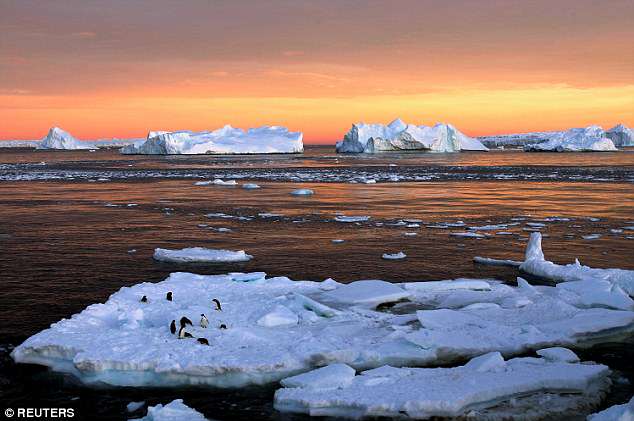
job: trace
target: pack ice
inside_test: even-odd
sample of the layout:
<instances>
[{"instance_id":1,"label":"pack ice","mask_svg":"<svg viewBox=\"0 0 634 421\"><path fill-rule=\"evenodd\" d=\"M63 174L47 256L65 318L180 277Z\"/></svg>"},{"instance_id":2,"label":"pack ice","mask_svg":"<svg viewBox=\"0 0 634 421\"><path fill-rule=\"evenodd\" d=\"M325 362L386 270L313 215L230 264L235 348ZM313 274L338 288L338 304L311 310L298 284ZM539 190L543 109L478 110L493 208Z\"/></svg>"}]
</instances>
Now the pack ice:
<instances>
[{"instance_id":1,"label":"pack ice","mask_svg":"<svg viewBox=\"0 0 634 421\"><path fill-rule=\"evenodd\" d=\"M345 134L344 139L336 144L336 150L340 153L373 153L391 151L420 151L443 152L457 152L462 150L473 151L487 151L488 149L480 142L463 134L450 124L439 123L432 127L423 125L419 126L407 124L400 119L396 119L386 126L381 124L372 124L358 123L353 125L349 132Z\"/></svg>"},{"instance_id":2,"label":"pack ice","mask_svg":"<svg viewBox=\"0 0 634 421\"><path fill-rule=\"evenodd\" d=\"M606 409L602 411L591 415L587 417L587 421L634 421L634 397L630 399L630 401L624 404L615 405Z\"/></svg>"},{"instance_id":3,"label":"pack ice","mask_svg":"<svg viewBox=\"0 0 634 421\"><path fill-rule=\"evenodd\" d=\"M95 146L89 143L80 141L67 132L58 127L52 127L45 138L37 145L37 149L49 149L68 150L89 149L93 149Z\"/></svg>"},{"instance_id":4,"label":"pack ice","mask_svg":"<svg viewBox=\"0 0 634 421\"><path fill-rule=\"evenodd\" d=\"M452 368L397 368L386 366L362 372L358 376L353 369L344 365L338 369L336 378L334 371L324 372L331 366L300 375L306 377L299 382L289 378L282 381L284 387L275 392L275 408L281 411L305 413L314 416L328 416L354 418L371 417L406 417L416 419L426 419L434 417L459 417L464 416L468 419L515 419L530 420L590 407L598 404L609 385L609 370L605 365L572 363L548 360L544 358L517 358L506 360L496 351L472 359L466 365Z\"/></svg>"},{"instance_id":5,"label":"pack ice","mask_svg":"<svg viewBox=\"0 0 634 421\"><path fill-rule=\"evenodd\" d=\"M584 128L573 128L564 132L554 133L546 142L525 145L524 151L544 151L567 152L592 151L615 151L617 150L612 140L606 136L606 132L600 126L595 125Z\"/></svg>"},{"instance_id":6,"label":"pack ice","mask_svg":"<svg viewBox=\"0 0 634 421\"><path fill-rule=\"evenodd\" d=\"M302 132L291 132L286 128L278 126L266 126L244 130L227 125L222 128L209 132L176 131L172 132L160 131L151 131L145 140L123 147L120 153L127 154L257 154L280 153L299 153L303 152Z\"/></svg>"},{"instance_id":7,"label":"pack ice","mask_svg":"<svg viewBox=\"0 0 634 421\"><path fill-rule=\"evenodd\" d=\"M577 306L576 298L555 287L534 287L525 282L515 287L488 280L457 280L395 284L379 280L359 281L344 285L329 279L323 282L293 281L285 277L267 278L262 272L245 274L203 275L176 272L160 283L144 283L122 288L102 304L95 304L29 338L11 352L15 362L40 364L75 376L85 383L118 386L166 386L205 385L229 387L268 383L330 364L341 363L360 370L383 366L427 366L460 361L497 350L506 356L550 346L583 346L587 343L618 338L634 330L634 312L600 307ZM171 320L178 322L187 316L194 324L185 328L194 338L180 339L169 331ZM384 303L395 303L394 312L380 311L375 307ZM207 328L200 327L201 313L210 321ZM217 311L213 299L220 300L222 311ZM208 340L209 346L196 342L200 337ZM167 292L172 292L172 301L165 300ZM398 310L414 307L401 315Z\"/></svg>"}]
</instances>

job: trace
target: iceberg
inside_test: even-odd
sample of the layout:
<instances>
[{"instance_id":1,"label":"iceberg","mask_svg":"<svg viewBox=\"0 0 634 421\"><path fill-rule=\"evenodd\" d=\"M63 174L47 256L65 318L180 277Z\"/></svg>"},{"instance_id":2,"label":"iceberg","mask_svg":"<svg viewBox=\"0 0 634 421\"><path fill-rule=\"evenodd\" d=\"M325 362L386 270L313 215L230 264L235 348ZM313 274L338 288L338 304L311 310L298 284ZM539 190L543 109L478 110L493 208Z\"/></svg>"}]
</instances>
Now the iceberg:
<instances>
[{"instance_id":1,"label":"iceberg","mask_svg":"<svg viewBox=\"0 0 634 421\"><path fill-rule=\"evenodd\" d=\"M526 250L524 262L519 267L520 270L531 275L556 282L573 281L606 281L615 286L621 289L630 296L634 296L634 271L630 270L616 269L608 269L592 268L587 266L581 265L577 259L573 264L563 265L559 265L545 259L542 249L542 237L541 233L535 232L531 234ZM614 293L619 293L614 288Z\"/></svg>"},{"instance_id":2,"label":"iceberg","mask_svg":"<svg viewBox=\"0 0 634 421\"><path fill-rule=\"evenodd\" d=\"M148 407L148 411L146 416L136 420L141 421L205 421L207 420L204 415L191 408L184 404L182 399L177 399L165 405L160 404Z\"/></svg>"},{"instance_id":3,"label":"iceberg","mask_svg":"<svg viewBox=\"0 0 634 421\"><path fill-rule=\"evenodd\" d=\"M253 256L246 254L244 250L235 251L218 249L211 249L200 247L193 247L175 250L156 248L154 253L153 258L158 261L178 263L195 263L193 262L206 263L237 262L244 262L250 260Z\"/></svg>"},{"instance_id":4,"label":"iceberg","mask_svg":"<svg viewBox=\"0 0 634 421\"><path fill-rule=\"evenodd\" d=\"M58 127L52 127L45 138L37 145L37 149L73 150L88 149L94 149L96 145L82 142L77 139L67 132Z\"/></svg>"},{"instance_id":5,"label":"iceberg","mask_svg":"<svg viewBox=\"0 0 634 421\"><path fill-rule=\"evenodd\" d=\"M628 127L623 124L619 124L605 132L605 137L610 138L616 147L623 147L634 146L634 131Z\"/></svg>"},{"instance_id":6,"label":"iceberg","mask_svg":"<svg viewBox=\"0 0 634 421\"><path fill-rule=\"evenodd\" d=\"M463 134L450 124L439 123L432 127L423 125L419 126L407 124L400 119L396 119L386 126L381 124L370 124L360 123L354 124L343 140L337 143L336 150L340 153L374 153L392 151L419 151L442 152L457 152L462 150L473 151L487 151L488 149L480 142Z\"/></svg>"},{"instance_id":7,"label":"iceberg","mask_svg":"<svg viewBox=\"0 0 634 421\"><path fill-rule=\"evenodd\" d=\"M312 416L343 417L357 419L367 417L406 417L416 419L455 417L470 419L534 419L557 415L563 416L599 404L610 385L608 366L591 363L584 364L550 361L543 358L516 358L505 361L499 353L492 353L475 358L465 365L451 368L396 368L388 366L366 371L350 378L350 374L341 370L340 381L321 383L323 378L317 371L303 375L313 375L313 381L281 383L284 387L276 391L273 404L278 411L304 413ZM329 383L340 384L334 391Z\"/></svg>"},{"instance_id":8,"label":"iceberg","mask_svg":"<svg viewBox=\"0 0 634 421\"><path fill-rule=\"evenodd\" d=\"M584 128L573 128L559 134L555 134L547 141L540 143L525 145L524 150L529 152L542 151L567 152L594 151L616 151L617 149L612 141L606 136L606 132L600 126L595 125Z\"/></svg>"},{"instance_id":9,"label":"iceberg","mask_svg":"<svg viewBox=\"0 0 634 421\"><path fill-rule=\"evenodd\" d=\"M610 407L600 412L591 415L587 417L587 421L634 421L634 396L630 401L624 404L616 405Z\"/></svg>"},{"instance_id":10,"label":"iceberg","mask_svg":"<svg viewBox=\"0 0 634 421\"><path fill-rule=\"evenodd\" d=\"M158 154L162 155L181 154L262 154L285 153L299 153L303 152L302 132L291 132L286 128L278 126L266 126L244 130L227 125L222 128L209 132L176 131L172 132L160 131L150 131L146 139L121 148L121 154Z\"/></svg>"}]
</instances>

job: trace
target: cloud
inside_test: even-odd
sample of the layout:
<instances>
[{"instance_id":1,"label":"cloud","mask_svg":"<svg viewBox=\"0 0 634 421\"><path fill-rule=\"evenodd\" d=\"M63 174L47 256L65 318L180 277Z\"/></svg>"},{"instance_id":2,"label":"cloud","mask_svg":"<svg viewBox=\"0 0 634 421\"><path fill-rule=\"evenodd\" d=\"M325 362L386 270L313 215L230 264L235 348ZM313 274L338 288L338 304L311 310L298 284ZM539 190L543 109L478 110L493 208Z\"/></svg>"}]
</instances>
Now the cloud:
<instances>
[{"instance_id":1,"label":"cloud","mask_svg":"<svg viewBox=\"0 0 634 421\"><path fill-rule=\"evenodd\" d=\"M71 33L71 36L75 38L84 39L90 39L95 38L97 34L94 32L88 31L84 31L82 32L75 32Z\"/></svg>"},{"instance_id":2,"label":"cloud","mask_svg":"<svg viewBox=\"0 0 634 421\"><path fill-rule=\"evenodd\" d=\"M283 51L282 54L283 55L287 57L303 56L305 53L304 51L298 50L285 50L287 51Z\"/></svg>"}]
</instances>

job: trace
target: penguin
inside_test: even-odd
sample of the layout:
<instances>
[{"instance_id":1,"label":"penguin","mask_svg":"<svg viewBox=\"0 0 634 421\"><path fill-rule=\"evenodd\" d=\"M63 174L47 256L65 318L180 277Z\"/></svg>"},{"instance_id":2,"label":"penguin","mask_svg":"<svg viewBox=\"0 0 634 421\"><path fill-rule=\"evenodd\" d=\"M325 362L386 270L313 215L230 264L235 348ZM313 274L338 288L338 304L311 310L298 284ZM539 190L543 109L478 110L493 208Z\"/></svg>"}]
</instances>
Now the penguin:
<instances>
[{"instance_id":1,"label":"penguin","mask_svg":"<svg viewBox=\"0 0 634 421\"><path fill-rule=\"evenodd\" d=\"M205 314L201 314L200 325L203 328L207 328L209 323L207 317L206 318Z\"/></svg>"},{"instance_id":2,"label":"penguin","mask_svg":"<svg viewBox=\"0 0 634 421\"><path fill-rule=\"evenodd\" d=\"M222 311L221 305L219 301L219 300L214 298L213 300L212 298L212 303L213 301L216 305L216 310L218 311Z\"/></svg>"},{"instance_id":3,"label":"penguin","mask_svg":"<svg viewBox=\"0 0 634 421\"><path fill-rule=\"evenodd\" d=\"M209 346L209 343L207 339L205 338L199 338L198 337L197 342L203 345L205 345Z\"/></svg>"},{"instance_id":4,"label":"penguin","mask_svg":"<svg viewBox=\"0 0 634 421\"><path fill-rule=\"evenodd\" d=\"M219 327L219 329L227 329L227 326L225 324L221 324Z\"/></svg>"},{"instance_id":5,"label":"penguin","mask_svg":"<svg viewBox=\"0 0 634 421\"><path fill-rule=\"evenodd\" d=\"M149 302L148 301L147 297L145 295L141 298L140 302L145 303Z\"/></svg>"},{"instance_id":6,"label":"penguin","mask_svg":"<svg viewBox=\"0 0 634 421\"><path fill-rule=\"evenodd\" d=\"M169 291L168 293L167 291L166 297L167 301L172 301L172 295L173 295L171 291Z\"/></svg>"},{"instance_id":7,"label":"penguin","mask_svg":"<svg viewBox=\"0 0 634 421\"><path fill-rule=\"evenodd\" d=\"M171 334L175 334L176 332L176 327L175 320L172 320L170 326L170 330Z\"/></svg>"},{"instance_id":8,"label":"penguin","mask_svg":"<svg viewBox=\"0 0 634 421\"><path fill-rule=\"evenodd\" d=\"M193 324L192 321L188 318L184 316L180 319L180 326L183 327L187 325L188 324L192 326L193 328Z\"/></svg>"},{"instance_id":9,"label":"penguin","mask_svg":"<svg viewBox=\"0 0 634 421\"><path fill-rule=\"evenodd\" d=\"M189 333L185 331L185 326L182 326L179 331L178 336L179 339L189 338L193 338L193 336Z\"/></svg>"}]
</instances>

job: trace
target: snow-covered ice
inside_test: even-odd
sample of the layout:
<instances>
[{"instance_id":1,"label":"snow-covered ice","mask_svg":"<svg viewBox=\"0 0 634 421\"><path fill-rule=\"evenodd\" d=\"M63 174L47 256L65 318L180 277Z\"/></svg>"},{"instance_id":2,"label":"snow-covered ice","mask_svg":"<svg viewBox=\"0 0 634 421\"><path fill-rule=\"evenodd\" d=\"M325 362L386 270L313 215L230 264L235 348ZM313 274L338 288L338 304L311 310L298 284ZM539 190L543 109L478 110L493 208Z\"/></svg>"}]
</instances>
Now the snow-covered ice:
<instances>
[{"instance_id":1,"label":"snow-covered ice","mask_svg":"<svg viewBox=\"0 0 634 421\"><path fill-rule=\"evenodd\" d=\"M420 151L443 152L457 152L462 150L481 151L489 150L483 144L476 139L468 137L449 124L439 123L433 127L408 124L397 118L386 126L382 124L370 124L360 123L354 124L343 140L337 143L336 150L340 153L373 153L391 151Z\"/></svg>"},{"instance_id":2,"label":"snow-covered ice","mask_svg":"<svg viewBox=\"0 0 634 421\"><path fill-rule=\"evenodd\" d=\"M634 131L628 127L623 124L619 124L605 132L605 137L611 139L615 146L618 147L634 146Z\"/></svg>"},{"instance_id":3,"label":"snow-covered ice","mask_svg":"<svg viewBox=\"0 0 634 421\"><path fill-rule=\"evenodd\" d=\"M380 280L360 280L340 287L333 291L326 293L327 296L339 302L348 304L373 308L382 303L395 302L409 297L410 294L400 287L392 283Z\"/></svg>"},{"instance_id":4,"label":"snow-covered ice","mask_svg":"<svg viewBox=\"0 0 634 421\"><path fill-rule=\"evenodd\" d=\"M146 416L136 420L141 421L206 421L204 415L184 404L182 399L177 399L165 405L161 404L148 407L148 411Z\"/></svg>"},{"instance_id":5,"label":"snow-covered ice","mask_svg":"<svg viewBox=\"0 0 634 421\"><path fill-rule=\"evenodd\" d=\"M590 281L594 280L598 281L603 280L620 287L630 296L634 296L634 271L630 270L616 269L605 269L593 268L581 265L577 259L574 263L566 265L559 265L545 259L542 249L541 241L542 237L540 233L532 233L525 254L525 260L520 266L520 270L532 275L558 282L567 281Z\"/></svg>"},{"instance_id":6,"label":"snow-covered ice","mask_svg":"<svg viewBox=\"0 0 634 421\"><path fill-rule=\"evenodd\" d=\"M67 132L58 127L52 127L45 138L37 145L37 149L47 149L68 150L91 149L95 146L86 142L82 142L77 139Z\"/></svg>"},{"instance_id":7,"label":"snow-covered ice","mask_svg":"<svg viewBox=\"0 0 634 421\"><path fill-rule=\"evenodd\" d=\"M597 413L591 415L587 417L587 421L634 421L634 397L632 397L629 402L623 404L617 405L612 406L604 410Z\"/></svg>"},{"instance_id":8,"label":"snow-covered ice","mask_svg":"<svg viewBox=\"0 0 634 421\"><path fill-rule=\"evenodd\" d=\"M151 131L145 140L123 147L120 153L127 154L256 154L279 153L299 153L303 152L302 132L291 132L286 128L278 126L266 126L244 130L227 125L222 128L210 132L206 131L201 132L183 131L168 132L162 131Z\"/></svg>"},{"instance_id":9,"label":"snow-covered ice","mask_svg":"<svg viewBox=\"0 0 634 421\"><path fill-rule=\"evenodd\" d=\"M155 260L167 262L181 263L204 262L212 263L221 262L242 262L250 260L253 256L246 254L244 250L235 251L218 249L211 249L200 247L194 247L175 250L156 248L153 256Z\"/></svg>"},{"instance_id":10,"label":"snow-covered ice","mask_svg":"<svg viewBox=\"0 0 634 421\"><path fill-rule=\"evenodd\" d=\"M319 387L323 376L315 375L314 384L303 382L299 384L285 385L275 393L275 408L281 411L305 413L314 416L327 416L352 418L375 417L405 417L417 419L426 419L434 417L460 417L490 419L524 419L534 419L526 415L551 415L598 404L609 386L608 376L610 372L607 366L596 364L574 364L563 362L554 362L541 358L516 358L505 361L499 353L491 353L475 358L465 365L451 368L396 368L388 366L362 372L349 380L351 369L340 374L341 385L335 390L329 387Z\"/></svg>"},{"instance_id":11,"label":"snow-covered ice","mask_svg":"<svg viewBox=\"0 0 634 421\"><path fill-rule=\"evenodd\" d=\"M615 151L617 150L613 142L606 135L605 131L599 126L594 125L583 128L574 128L553 136L545 142L541 143L526 145L524 149L527 151L551 151L559 152L596 151Z\"/></svg>"},{"instance_id":12,"label":"snow-covered ice","mask_svg":"<svg viewBox=\"0 0 634 421\"><path fill-rule=\"evenodd\" d=\"M297 388L295 387L321 389L335 389L348 386L353 380L356 373L354 369L345 364L339 363L335 363L312 371L283 379L280 383L284 387Z\"/></svg>"}]
</instances>

